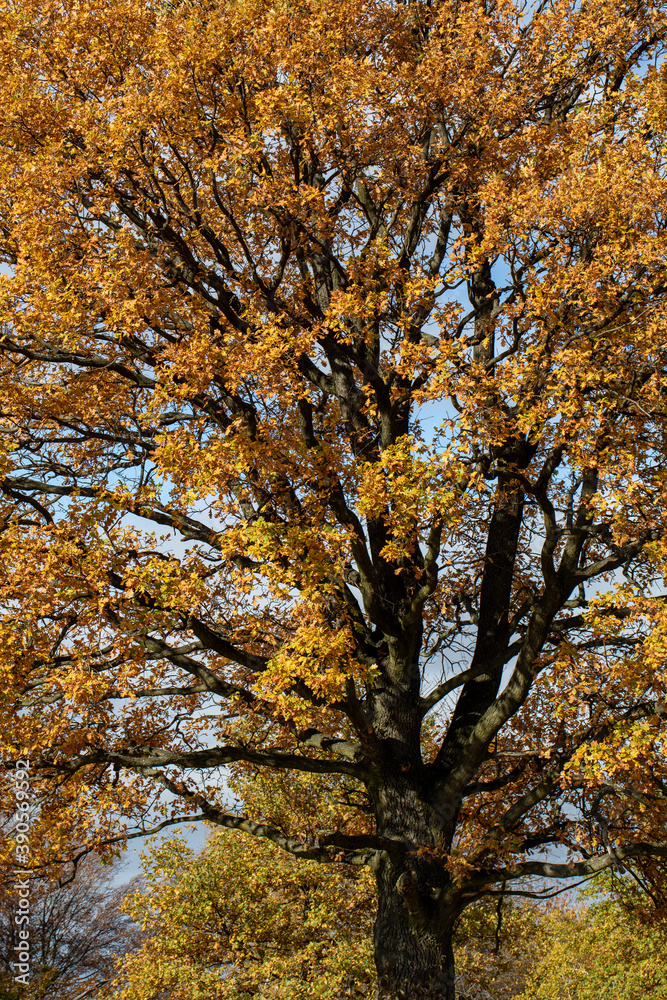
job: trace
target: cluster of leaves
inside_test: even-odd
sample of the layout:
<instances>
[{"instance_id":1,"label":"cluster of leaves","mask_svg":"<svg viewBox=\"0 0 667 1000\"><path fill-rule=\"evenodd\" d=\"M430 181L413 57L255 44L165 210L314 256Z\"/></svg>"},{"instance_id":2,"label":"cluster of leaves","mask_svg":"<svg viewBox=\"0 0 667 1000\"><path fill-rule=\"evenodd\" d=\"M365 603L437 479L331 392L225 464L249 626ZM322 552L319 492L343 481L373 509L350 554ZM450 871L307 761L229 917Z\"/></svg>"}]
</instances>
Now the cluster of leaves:
<instances>
[{"instance_id":1,"label":"cluster of leaves","mask_svg":"<svg viewBox=\"0 0 667 1000\"><path fill-rule=\"evenodd\" d=\"M582 894L589 906L555 908L541 918L537 931L537 960L530 972L526 988L518 1000L596 1000L642 1000L646 997L662 1000L667 997L667 926L663 918L647 922L642 911L645 897L638 896L636 885L626 877L615 885L607 878L596 880L588 891Z\"/></svg>"},{"instance_id":2,"label":"cluster of leaves","mask_svg":"<svg viewBox=\"0 0 667 1000\"><path fill-rule=\"evenodd\" d=\"M315 862L301 864L272 845L256 842L246 835L223 831L212 836L203 855L196 856L182 839L174 838L155 845L144 860L145 888L131 896L128 913L141 924L149 937L139 952L126 960L122 974L125 984L114 996L118 1000L172 998L176 1000L269 998L273 1000L329 1000L336 997L371 998L373 994L372 926L374 890L371 873L365 869L321 868Z\"/></svg>"}]
</instances>

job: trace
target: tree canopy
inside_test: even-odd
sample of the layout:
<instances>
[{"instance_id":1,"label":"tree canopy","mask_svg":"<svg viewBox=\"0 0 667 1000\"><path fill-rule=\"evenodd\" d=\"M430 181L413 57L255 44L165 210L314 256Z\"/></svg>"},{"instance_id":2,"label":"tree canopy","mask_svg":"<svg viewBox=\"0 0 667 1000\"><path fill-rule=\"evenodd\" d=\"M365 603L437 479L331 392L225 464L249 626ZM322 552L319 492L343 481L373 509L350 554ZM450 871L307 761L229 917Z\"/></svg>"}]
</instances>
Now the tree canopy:
<instances>
[{"instance_id":1,"label":"tree canopy","mask_svg":"<svg viewBox=\"0 0 667 1000\"><path fill-rule=\"evenodd\" d=\"M183 817L198 817L272 841L297 858L371 866L379 895L374 937L380 999L455 997L452 930L462 910L481 895L517 891L530 876L571 877L629 864L658 899L667 855L665 725L667 615L662 591L667 543L665 138L667 123L666 4L660 0L300 1L147 0L0 0L4 110L0 131L0 516L2 810L12 811L12 761L31 757L35 808L32 865L99 850ZM231 765L294 771L345 781L348 807L336 824L302 836L228 804L223 769Z\"/></svg>"}]
</instances>

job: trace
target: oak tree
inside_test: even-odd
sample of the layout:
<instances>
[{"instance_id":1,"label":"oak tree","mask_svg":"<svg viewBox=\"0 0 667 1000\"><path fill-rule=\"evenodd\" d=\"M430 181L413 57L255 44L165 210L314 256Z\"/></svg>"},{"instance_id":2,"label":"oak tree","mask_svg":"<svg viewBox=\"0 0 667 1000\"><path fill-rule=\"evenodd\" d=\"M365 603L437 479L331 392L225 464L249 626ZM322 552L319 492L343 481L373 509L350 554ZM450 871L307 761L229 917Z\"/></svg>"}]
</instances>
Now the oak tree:
<instances>
[{"instance_id":1,"label":"oak tree","mask_svg":"<svg viewBox=\"0 0 667 1000\"><path fill-rule=\"evenodd\" d=\"M267 839L298 858L371 866L379 895L373 942L381 999L455 997L452 927L473 899L520 888L532 875L565 878L636 863L659 891L666 849L665 718L667 617L661 589L667 550L665 135L667 123L666 6L663 0L351 0L260 3L256 0L2 0L0 187L1 640L3 777L1 809L12 810L12 761L31 756L35 807L32 865L106 846L189 815ZM225 804L224 767L234 764L346 778L349 808L337 827L302 836Z\"/></svg>"}]
</instances>

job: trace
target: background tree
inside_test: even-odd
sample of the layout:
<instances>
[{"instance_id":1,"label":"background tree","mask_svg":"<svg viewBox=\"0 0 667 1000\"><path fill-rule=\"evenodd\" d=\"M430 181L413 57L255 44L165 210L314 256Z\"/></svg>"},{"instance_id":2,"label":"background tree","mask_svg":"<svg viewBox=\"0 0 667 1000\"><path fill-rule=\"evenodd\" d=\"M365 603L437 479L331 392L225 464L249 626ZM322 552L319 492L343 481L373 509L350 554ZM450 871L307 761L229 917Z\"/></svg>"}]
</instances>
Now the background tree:
<instances>
[{"instance_id":1,"label":"background tree","mask_svg":"<svg viewBox=\"0 0 667 1000\"><path fill-rule=\"evenodd\" d=\"M35 879L31 898L30 923L31 985L27 988L15 983L15 946L19 943L15 918L17 911L16 896L11 885L0 889L0 997L16 1000L73 1000L100 995L99 990L111 981L114 974L116 959L139 945L138 927L121 913L121 905L129 887L114 885L117 870L101 864L99 859L89 855L80 862L75 879L62 886Z\"/></svg>"},{"instance_id":2,"label":"background tree","mask_svg":"<svg viewBox=\"0 0 667 1000\"><path fill-rule=\"evenodd\" d=\"M298 858L372 866L379 895L374 938L380 998L454 997L453 927L469 903L533 875L583 876L639 858L659 885L665 839L665 605L659 590L665 571L665 4L659 1L419 2L206 0L180 3L85 0L69 9L53 0L0 1L4 49L0 79L6 103L0 136L1 346L3 759L31 755L41 815L33 836L35 865L193 815L270 840ZM350 813L342 827L302 839L226 805L220 769L233 763L349 778ZM570 863L547 857L557 843L570 849ZM9 768L1 808L13 807Z\"/></svg>"},{"instance_id":3,"label":"background tree","mask_svg":"<svg viewBox=\"0 0 667 1000\"><path fill-rule=\"evenodd\" d=\"M647 924L635 909L630 909L610 892L609 879L604 881L594 880L587 896L589 906L554 908L546 917L536 933L536 954L541 955L531 971L525 992L521 993L518 1000L566 1000L571 996L587 1000L609 997L620 1000L637 1000L649 996L658 1000L667 997L666 930L664 918ZM631 890L633 883L625 877L625 891ZM606 895L590 901L596 891Z\"/></svg>"},{"instance_id":4,"label":"background tree","mask_svg":"<svg viewBox=\"0 0 667 1000\"><path fill-rule=\"evenodd\" d=\"M171 838L152 849L145 862L144 875L148 886L132 896L129 912L147 930L147 939L141 950L128 956L118 976L122 984L115 995L121 1000L193 1000L200 997L246 1000L250 997L319 1000L373 997L375 976L372 959L373 890L371 873L366 868L301 864L266 841L250 843L247 835L221 831L210 840L203 854L195 855L182 838Z\"/></svg>"}]
</instances>

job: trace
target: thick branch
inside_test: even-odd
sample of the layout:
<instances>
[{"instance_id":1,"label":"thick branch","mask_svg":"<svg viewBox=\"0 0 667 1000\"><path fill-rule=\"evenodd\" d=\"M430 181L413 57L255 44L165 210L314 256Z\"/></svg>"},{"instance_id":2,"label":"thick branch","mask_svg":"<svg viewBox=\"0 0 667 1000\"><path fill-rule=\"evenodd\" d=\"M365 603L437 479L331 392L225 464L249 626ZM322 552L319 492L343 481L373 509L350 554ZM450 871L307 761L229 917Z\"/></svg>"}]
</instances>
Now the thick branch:
<instances>
[{"instance_id":1,"label":"thick branch","mask_svg":"<svg viewBox=\"0 0 667 1000\"><path fill-rule=\"evenodd\" d=\"M258 751L245 747L227 746L195 751L174 751L151 747L131 747L124 751L112 751L94 750L70 760L55 763L46 759L41 761L38 766L72 774L88 766L98 764L110 764L152 774L153 769L170 765L189 770L206 770L241 761L267 767L325 774L347 774L361 780L364 772L362 768L352 763L336 762L305 757L292 753L269 749Z\"/></svg>"},{"instance_id":2,"label":"thick branch","mask_svg":"<svg viewBox=\"0 0 667 1000\"><path fill-rule=\"evenodd\" d=\"M616 861L637 857L658 857L667 858L667 841L654 844L644 842L630 845L625 847L615 848L613 857L608 853L590 858L580 862L560 863L533 861L518 862L501 869L495 869L468 880L465 886L481 886L494 883L513 880L529 876L559 879L563 878L584 877L596 874L614 865Z\"/></svg>"}]
</instances>

